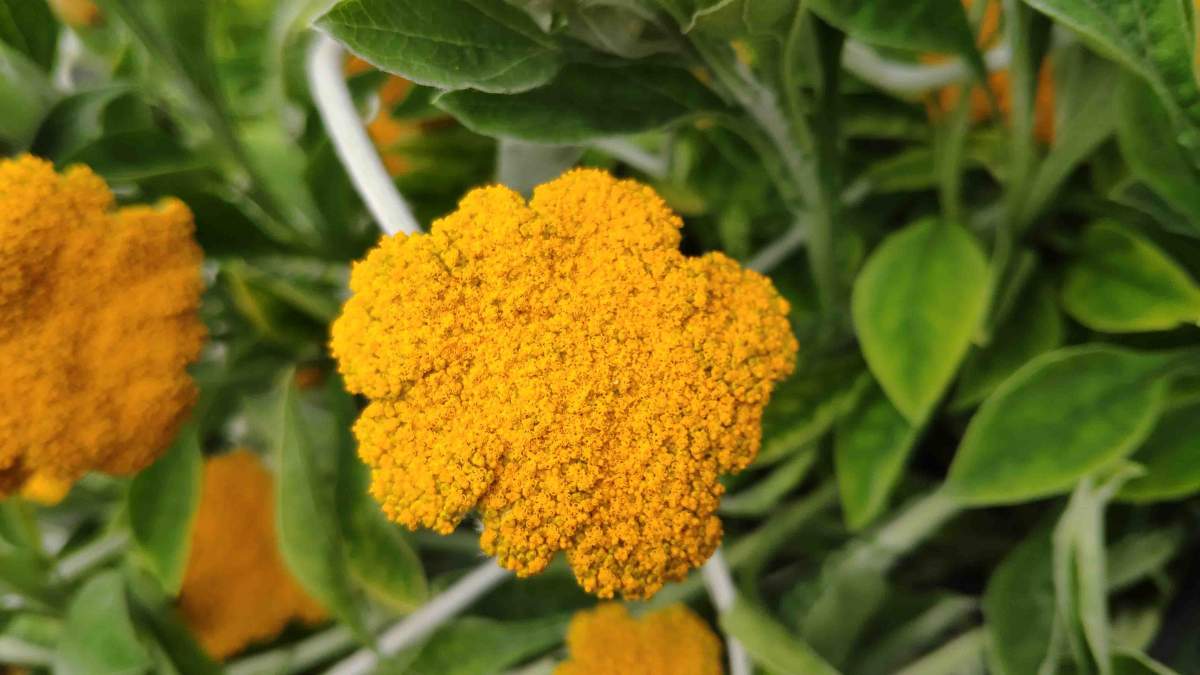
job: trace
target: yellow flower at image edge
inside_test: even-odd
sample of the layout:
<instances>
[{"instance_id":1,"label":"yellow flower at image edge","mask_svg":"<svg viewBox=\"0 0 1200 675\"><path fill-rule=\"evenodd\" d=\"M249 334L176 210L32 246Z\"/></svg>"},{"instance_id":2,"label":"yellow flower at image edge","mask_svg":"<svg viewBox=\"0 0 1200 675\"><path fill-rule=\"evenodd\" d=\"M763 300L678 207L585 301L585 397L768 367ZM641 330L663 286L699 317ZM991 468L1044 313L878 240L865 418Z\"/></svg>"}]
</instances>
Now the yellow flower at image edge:
<instances>
[{"instance_id":1,"label":"yellow flower at image edge","mask_svg":"<svg viewBox=\"0 0 1200 675\"><path fill-rule=\"evenodd\" d=\"M252 643L272 639L294 618L311 625L325 620L326 612L304 592L288 571L276 545L273 477L254 454L244 449L206 459L201 497L178 607L186 623L213 658L224 659Z\"/></svg>"},{"instance_id":2,"label":"yellow flower at image edge","mask_svg":"<svg viewBox=\"0 0 1200 675\"><path fill-rule=\"evenodd\" d=\"M679 253L681 221L649 187L595 170L576 170L538 188L530 202L498 185L474 190L427 234L387 237L352 271L352 296L332 329L332 348L349 388L372 399L355 426L362 459L372 468L372 493L395 522L449 533L473 509L483 517L482 549L524 577L543 570L559 550L564 551L583 589L603 597L645 598L707 560L721 539L719 474L741 470L754 459L760 443L761 415L774 383L792 372L797 345L787 318L788 306L766 279L717 252L693 259Z\"/></svg>"},{"instance_id":3,"label":"yellow flower at image edge","mask_svg":"<svg viewBox=\"0 0 1200 675\"><path fill-rule=\"evenodd\" d=\"M24 489L46 501L89 470L128 475L149 465L168 447L195 400L196 388L185 369L199 354L206 333L197 313L203 286L200 270L203 255L193 239L192 214L182 202L167 199L158 205L115 208L113 195L101 179L85 167L72 167L60 176L48 162L28 156L0 162L0 374L0 496Z\"/></svg>"},{"instance_id":4,"label":"yellow flower at image edge","mask_svg":"<svg viewBox=\"0 0 1200 675\"><path fill-rule=\"evenodd\" d=\"M721 643L705 622L683 605L675 604L637 619L630 617L625 607L610 602L593 610L577 613L572 619L566 639L569 658L556 668L553 675L627 675L634 672L643 675L722 675Z\"/></svg>"}]
</instances>

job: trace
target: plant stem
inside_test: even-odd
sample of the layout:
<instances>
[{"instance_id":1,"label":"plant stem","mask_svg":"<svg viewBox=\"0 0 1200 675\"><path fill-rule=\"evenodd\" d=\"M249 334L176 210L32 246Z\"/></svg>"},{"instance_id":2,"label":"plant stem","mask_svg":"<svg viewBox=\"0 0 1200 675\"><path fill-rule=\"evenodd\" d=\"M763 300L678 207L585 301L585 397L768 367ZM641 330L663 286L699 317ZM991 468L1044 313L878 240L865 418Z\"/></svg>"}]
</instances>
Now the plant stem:
<instances>
[{"instance_id":1,"label":"plant stem","mask_svg":"<svg viewBox=\"0 0 1200 675\"><path fill-rule=\"evenodd\" d=\"M93 541L61 559L54 570L55 576L63 582L70 582L79 578L92 569L108 562L122 553L127 548L130 538L128 532L119 531Z\"/></svg>"},{"instance_id":2,"label":"plant stem","mask_svg":"<svg viewBox=\"0 0 1200 675\"><path fill-rule=\"evenodd\" d=\"M959 635L932 652L916 661L897 673L897 675L955 675L984 672L984 652L986 637L982 628L976 628Z\"/></svg>"},{"instance_id":3,"label":"plant stem","mask_svg":"<svg viewBox=\"0 0 1200 675\"><path fill-rule=\"evenodd\" d=\"M329 36L321 35L316 37L308 55L307 72L314 100L335 149L352 182L380 228L389 235L398 233L413 234L421 230L413 213L396 188L366 131L351 98L342 73L342 47Z\"/></svg>"},{"instance_id":4,"label":"plant stem","mask_svg":"<svg viewBox=\"0 0 1200 675\"><path fill-rule=\"evenodd\" d=\"M720 614L731 610L736 600L737 593L728 567L725 562L722 551L718 548L704 565L702 571L703 578L713 604ZM730 671L730 675L751 675L752 670L748 655L738 639L727 635L726 640Z\"/></svg>"},{"instance_id":5,"label":"plant stem","mask_svg":"<svg viewBox=\"0 0 1200 675\"><path fill-rule=\"evenodd\" d=\"M493 560L489 559L407 617L386 630L378 639L376 650L362 649L329 669L326 675L363 675L374 671L382 657L394 654L421 641L480 597L511 576L511 572L498 566Z\"/></svg>"},{"instance_id":6,"label":"plant stem","mask_svg":"<svg viewBox=\"0 0 1200 675\"><path fill-rule=\"evenodd\" d=\"M0 663L15 666L48 667L52 664L54 655L53 651L44 647L10 636L0 636Z\"/></svg>"},{"instance_id":7,"label":"plant stem","mask_svg":"<svg viewBox=\"0 0 1200 675\"><path fill-rule=\"evenodd\" d=\"M358 643L353 632L344 626L336 626L287 647L276 649L239 660L229 666L226 672L230 675L271 675L279 673L294 673L303 672L320 663L352 648Z\"/></svg>"}]
</instances>

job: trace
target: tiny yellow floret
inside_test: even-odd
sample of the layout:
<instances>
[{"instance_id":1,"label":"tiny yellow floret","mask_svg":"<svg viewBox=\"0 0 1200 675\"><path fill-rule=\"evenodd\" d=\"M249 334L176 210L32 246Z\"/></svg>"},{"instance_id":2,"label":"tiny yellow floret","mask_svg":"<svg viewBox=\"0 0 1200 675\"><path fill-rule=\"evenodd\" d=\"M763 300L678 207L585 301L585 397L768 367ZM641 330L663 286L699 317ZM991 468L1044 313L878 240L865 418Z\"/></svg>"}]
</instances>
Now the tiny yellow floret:
<instances>
[{"instance_id":1,"label":"tiny yellow floret","mask_svg":"<svg viewBox=\"0 0 1200 675\"><path fill-rule=\"evenodd\" d=\"M0 496L20 490L32 477L62 485L93 469L120 475L133 473L152 463L171 442L195 400L196 388L185 368L198 357L206 333L197 313L203 288L200 248L194 243L192 214L180 200L165 200L157 206L115 208L113 195L100 177L80 165L58 175L49 162L28 156L0 161L0 409Z\"/></svg>"},{"instance_id":2,"label":"tiny yellow floret","mask_svg":"<svg viewBox=\"0 0 1200 675\"><path fill-rule=\"evenodd\" d=\"M50 0L50 5L61 21L69 26L80 28L94 26L100 23L102 19L102 12L98 5L92 0Z\"/></svg>"},{"instance_id":3,"label":"tiny yellow floret","mask_svg":"<svg viewBox=\"0 0 1200 675\"><path fill-rule=\"evenodd\" d=\"M424 527L449 534L472 509L482 516L481 548L522 577L541 572L563 550L582 588L603 597L645 598L708 559L723 533L715 511L723 490L717 476L748 466L759 449L762 412L775 382L792 372L797 345L787 318L788 306L765 277L716 252L690 259L679 252L681 221L649 186L580 168L538 188L530 202L503 186L475 189L427 234L387 236L352 272L352 296L332 329L332 348L349 388L372 399L355 426L361 458L372 468L372 493L392 519L410 528Z\"/></svg>"},{"instance_id":4,"label":"tiny yellow floret","mask_svg":"<svg viewBox=\"0 0 1200 675\"><path fill-rule=\"evenodd\" d=\"M607 603L592 610L577 613L572 619L566 638L569 659L558 666L554 675L627 675L634 673L641 675L722 675L721 642L705 622L682 604L675 604L637 619L631 618L623 604Z\"/></svg>"},{"instance_id":5,"label":"tiny yellow floret","mask_svg":"<svg viewBox=\"0 0 1200 675\"><path fill-rule=\"evenodd\" d=\"M178 607L184 619L202 645L214 658L224 659L251 644L276 637L293 619L311 625L325 620L326 612L295 582L278 551L275 529L274 487L272 476L255 454L243 449L206 459L201 497Z\"/></svg>"}]
</instances>

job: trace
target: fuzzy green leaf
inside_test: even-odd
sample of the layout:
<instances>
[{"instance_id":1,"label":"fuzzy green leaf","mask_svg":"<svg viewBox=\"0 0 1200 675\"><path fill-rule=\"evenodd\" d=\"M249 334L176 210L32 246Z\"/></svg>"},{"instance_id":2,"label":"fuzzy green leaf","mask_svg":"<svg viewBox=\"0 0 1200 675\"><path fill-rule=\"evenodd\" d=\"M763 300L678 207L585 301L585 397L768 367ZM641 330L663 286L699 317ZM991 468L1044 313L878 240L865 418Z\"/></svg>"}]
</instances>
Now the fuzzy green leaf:
<instances>
[{"instance_id":1,"label":"fuzzy green leaf","mask_svg":"<svg viewBox=\"0 0 1200 675\"><path fill-rule=\"evenodd\" d=\"M123 582L118 572L106 571L91 577L76 594L68 607L63 636L54 659L53 672L57 675L136 675L149 672L152 664L151 658L145 647L140 641L130 617Z\"/></svg>"},{"instance_id":2,"label":"fuzzy green leaf","mask_svg":"<svg viewBox=\"0 0 1200 675\"><path fill-rule=\"evenodd\" d=\"M1133 479L1124 486L1120 494L1121 499L1136 502L1148 502L1183 499L1200 491L1200 403L1180 407L1166 412L1159 421L1153 432L1132 459L1146 468L1146 474Z\"/></svg>"},{"instance_id":3,"label":"fuzzy green leaf","mask_svg":"<svg viewBox=\"0 0 1200 675\"><path fill-rule=\"evenodd\" d=\"M53 61L59 30L58 24L44 0L0 0L0 41L8 45L23 54L44 71L49 71Z\"/></svg>"},{"instance_id":4,"label":"fuzzy green leaf","mask_svg":"<svg viewBox=\"0 0 1200 675\"><path fill-rule=\"evenodd\" d=\"M990 668L998 675L1021 675L1040 672L1040 668L1050 655L1055 615L1055 601L1052 562L1053 552L1049 528L1041 528L1034 532L1005 557L987 582L982 605L988 637L988 657Z\"/></svg>"},{"instance_id":5,"label":"fuzzy green leaf","mask_svg":"<svg viewBox=\"0 0 1200 675\"><path fill-rule=\"evenodd\" d=\"M178 592L182 582L188 555L192 527L200 499L203 463L198 435L194 427L182 432L170 450L150 467L136 475L129 488L128 507L133 541L137 550L168 593L173 595Z\"/></svg>"},{"instance_id":6,"label":"fuzzy green leaf","mask_svg":"<svg viewBox=\"0 0 1200 675\"><path fill-rule=\"evenodd\" d=\"M849 413L838 422L835 435L835 463L844 516L849 527L853 530L862 529L886 509L890 495L902 473L906 461L919 436L919 431L904 418L876 384L868 392Z\"/></svg>"},{"instance_id":7,"label":"fuzzy green leaf","mask_svg":"<svg viewBox=\"0 0 1200 675\"><path fill-rule=\"evenodd\" d=\"M548 143L576 143L600 137L630 134L659 128L694 115L722 109L722 102L689 72L677 67L646 64L635 64L619 67L605 67L587 64L573 64L564 68L552 82L532 90L506 95L470 90L450 91L438 97L435 103L473 130L483 134Z\"/></svg>"},{"instance_id":8,"label":"fuzzy green leaf","mask_svg":"<svg viewBox=\"0 0 1200 675\"><path fill-rule=\"evenodd\" d=\"M371 63L420 84L447 89L469 88L491 93L512 93L526 90L547 83L563 65L561 50L524 12L502 0L342 0L316 22L317 27L325 31Z\"/></svg>"},{"instance_id":9,"label":"fuzzy green leaf","mask_svg":"<svg viewBox=\"0 0 1200 675\"><path fill-rule=\"evenodd\" d=\"M786 673L803 673L807 675L837 675L838 671L831 666L807 644L758 608L740 598L730 610L721 615L720 624L727 634L738 639L756 663L773 672Z\"/></svg>"},{"instance_id":10,"label":"fuzzy green leaf","mask_svg":"<svg viewBox=\"0 0 1200 675\"><path fill-rule=\"evenodd\" d=\"M1084 345L1047 353L1028 363L996 389L971 420L949 472L947 486L958 499L975 506L1013 504L1062 493L1072 487L1078 479L1133 452L1150 433L1160 412L1167 382L1163 369L1167 358L1103 345Z\"/></svg>"},{"instance_id":11,"label":"fuzzy green leaf","mask_svg":"<svg viewBox=\"0 0 1200 675\"><path fill-rule=\"evenodd\" d=\"M897 409L914 425L924 422L955 375L987 304L988 265L974 238L961 227L930 218L911 225L885 239L866 263L855 284L851 308L862 351L872 372Z\"/></svg>"},{"instance_id":12,"label":"fuzzy green leaf","mask_svg":"<svg viewBox=\"0 0 1200 675\"><path fill-rule=\"evenodd\" d=\"M1200 322L1200 289L1184 269L1150 241L1130 230L1106 221L1092 226L1084 235L1078 257L1067 270L1063 292L1063 307L1077 320L1093 329L1112 333L1167 330L1182 324Z\"/></svg>"}]
</instances>

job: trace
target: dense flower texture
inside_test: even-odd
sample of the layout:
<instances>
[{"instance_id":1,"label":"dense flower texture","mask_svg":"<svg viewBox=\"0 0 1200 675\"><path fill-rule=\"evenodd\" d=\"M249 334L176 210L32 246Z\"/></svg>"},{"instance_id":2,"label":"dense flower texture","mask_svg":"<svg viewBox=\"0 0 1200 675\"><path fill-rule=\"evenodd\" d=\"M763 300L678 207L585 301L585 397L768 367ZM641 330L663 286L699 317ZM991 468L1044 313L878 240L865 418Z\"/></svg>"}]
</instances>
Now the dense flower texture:
<instances>
[{"instance_id":1,"label":"dense flower texture","mask_svg":"<svg viewBox=\"0 0 1200 675\"><path fill-rule=\"evenodd\" d=\"M196 389L185 369L200 353L205 332L197 314L203 284L200 272L202 253L192 238L192 215L182 202L167 199L156 207L142 206L114 209L114 197L102 180L85 167L74 167L59 176L49 163L27 156L0 162L0 374L0 495L17 490L36 476L39 485L62 487L91 469L125 475L146 467L169 445L195 399Z\"/></svg>"},{"instance_id":2,"label":"dense flower texture","mask_svg":"<svg viewBox=\"0 0 1200 675\"><path fill-rule=\"evenodd\" d=\"M627 675L631 673L646 675L722 675L720 642L704 621L683 605L677 604L636 619L630 617L625 607L614 602L574 615L567 633L567 646L570 658L555 669L555 675Z\"/></svg>"},{"instance_id":3,"label":"dense flower texture","mask_svg":"<svg viewBox=\"0 0 1200 675\"><path fill-rule=\"evenodd\" d=\"M766 278L717 253L689 259L678 252L680 220L650 188L595 170L576 170L538 188L529 204L504 186L475 189L427 234L387 237L352 271L352 296L333 328L333 350L349 388L372 399L355 426L362 458L372 469L372 492L391 518L411 528L423 526L448 534L473 507L483 516L482 548L523 577L540 571L563 549L583 589L604 596L646 597L708 559L721 537L721 524L714 512L723 489L717 475L740 470L753 460L759 447L761 413L774 383L792 371L796 346L787 318L788 306Z\"/></svg>"},{"instance_id":4,"label":"dense flower texture","mask_svg":"<svg viewBox=\"0 0 1200 675\"><path fill-rule=\"evenodd\" d=\"M253 452L239 450L207 459L205 466L202 493L180 598L180 609L186 622L206 650L216 658L222 659L255 642L274 638L294 619L311 624L322 621L326 615L323 609L303 591L286 568L277 547L272 476Z\"/></svg>"}]
</instances>

